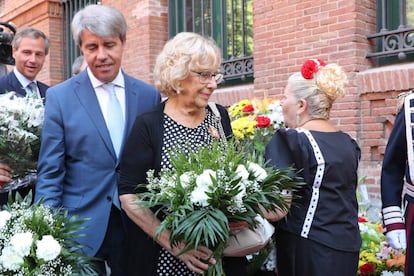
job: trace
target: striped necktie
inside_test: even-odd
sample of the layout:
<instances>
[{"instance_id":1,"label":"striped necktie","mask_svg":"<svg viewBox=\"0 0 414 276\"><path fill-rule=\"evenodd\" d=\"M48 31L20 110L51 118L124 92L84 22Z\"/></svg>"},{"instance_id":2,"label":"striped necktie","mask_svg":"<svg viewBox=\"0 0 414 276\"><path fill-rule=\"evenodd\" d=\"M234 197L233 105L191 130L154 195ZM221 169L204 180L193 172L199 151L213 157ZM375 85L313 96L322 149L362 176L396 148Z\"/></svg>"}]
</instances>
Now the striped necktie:
<instances>
[{"instance_id":1,"label":"striped necktie","mask_svg":"<svg viewBox=\"0 0 414 276\"><path fill-rule=\"evenodd\" d=\"M26 92L28 95L28 96L36 99L39 98L38 90L37 86L35 82L31 82L27 87L28 87L28 91Z\"/></svg>"}]
</instances>

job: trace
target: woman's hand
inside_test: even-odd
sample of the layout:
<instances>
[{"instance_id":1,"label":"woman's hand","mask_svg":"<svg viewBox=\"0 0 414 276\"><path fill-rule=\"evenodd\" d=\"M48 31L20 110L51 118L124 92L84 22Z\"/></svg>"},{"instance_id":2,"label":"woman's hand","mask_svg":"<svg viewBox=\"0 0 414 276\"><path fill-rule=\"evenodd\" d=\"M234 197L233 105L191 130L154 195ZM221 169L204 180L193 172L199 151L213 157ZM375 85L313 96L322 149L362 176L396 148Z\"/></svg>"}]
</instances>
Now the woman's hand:
<instances>
[{"instance_id":1,"label":"woman's hand","mask_svg":"<svg viewBox=\"0 0 414 276\"><path fill-rule=\"evenodd\" d=\"M284 198L287 204L287 208L286 209L282 209L276 206L275 210L271 212L266 211L262 206L259 206L265 218L270 221L274 222L279 221L285 217L287 215L292 203L292 192L287 190L283 190L281 194Z\"/></svg>"},{"instance_id":2,"label":"woman's hand","mask_svg":"<svg viewBox=\"0 0 414 276\"><path fill-rule=\"evenodd\" d=\"M11 172L12 172L11 168L7 165L3 163L0 162L0 182L5 183L10 182L12 180L12 176Z\"/></svg>"},{"instance_id":3,"label":"woman's hand","mask_svg":"<svg viewBox=\"0 0 414 276\"><path fill-rule=\"evenodd\" d=\"M183 254L179 255L179 251L180 253L182 249L176 248L174 248L174 254L176 254L177 258L178 258L185 263L190 270L196 273L202 274L207 270L209 265L213 265L217 262L216 261L215 259L211 257L213 252L209 249L208 248L203 246L200 246L196 249L190 250Z\"/></svg>"},{"instance_id":4,"label":"woman's hand","mask_svg":"<svg viewBox=\"0 0 414 276\"><path fill-rule=\"evenodd\" d=\"M133 194L124 194L120 196L121 206L131 220L133 220L142 230L155 239L158 244L165 248L165 249L185 263L190 270L197 273L202 274L208 269L209 264L215 264L216 260L211 257L213 252L205 246L200 246L196 249L190 250L182 254L180 254L185 247L184 243L174 247L170 247L169 231L160 232L156 240L155 238L157 229L160 225L160 221L155 216L151 210L147 208L140 208L134 203L139 199L137 195Z\"/></svg>"}]
</instances>

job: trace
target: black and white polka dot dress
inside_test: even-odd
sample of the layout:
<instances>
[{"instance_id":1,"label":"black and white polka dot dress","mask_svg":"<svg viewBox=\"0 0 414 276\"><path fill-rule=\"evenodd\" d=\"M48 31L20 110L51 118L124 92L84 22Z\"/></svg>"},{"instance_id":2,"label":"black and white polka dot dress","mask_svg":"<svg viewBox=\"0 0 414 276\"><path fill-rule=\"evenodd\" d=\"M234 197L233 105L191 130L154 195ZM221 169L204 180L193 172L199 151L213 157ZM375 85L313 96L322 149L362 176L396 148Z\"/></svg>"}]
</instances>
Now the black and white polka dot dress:
<instances>
[{"instance_id":1,"label":"black and white polka dot dress","mask_svg":"<svg viewBox=\"0 0 414 276\"><path fill-rule=\"evenodd\" d=\"M161 167L166 168L171 168L171 167L167 153L178 146L186 146L193 150L203 145L212 143L215 140L219 138L219 122L209 109L207 109L206 116L204 120L196 128L189 128L179 124L172 119L168 115L164 114L164 120L163 124L164 129L163 144L161 158ZM178 275L182 276L189 275L197 275L197 274L189 270L185 263L172 255L162 247L157 264L157 275L168 276Z\"/></svg>"}]
</instances>

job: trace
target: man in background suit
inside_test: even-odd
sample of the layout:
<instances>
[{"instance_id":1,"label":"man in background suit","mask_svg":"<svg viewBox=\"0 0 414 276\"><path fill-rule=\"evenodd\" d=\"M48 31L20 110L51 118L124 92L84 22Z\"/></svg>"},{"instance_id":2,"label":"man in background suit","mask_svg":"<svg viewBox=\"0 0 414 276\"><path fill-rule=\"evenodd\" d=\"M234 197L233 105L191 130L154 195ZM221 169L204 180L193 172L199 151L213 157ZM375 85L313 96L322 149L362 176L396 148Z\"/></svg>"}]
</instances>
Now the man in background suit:
<instances>
[{"instance_id":1,"label":"man in background suit","mask_svg":"<svg viewBox=\"0 0 414 276\"><path fill-rule=\"evenodd\" d=\"M28 93L33 93L33 96L44 98L48 87L49 86L35 79L42 68L46 57L49 51L49 39L42 31L32 28L25 28L18 31L14 37L12 43L12 49L13 57L15 60L15 66L13 70L6 75L0 78L0 94L8 92L14 91L19 95L24 96ZM12 169L6 164L0 162L0 181L6 183L12 180ZM0 205L6 204L8 197L8 193L0 193ZM17 190L24 197L33 187L25 187ZM31 82L35 84L31 88L30 86Z\"/></svg>"},{"instance_id":2,"label":"man in background suit","mask_svg":"<svg viewBox=\"0 0 414 276\"><path fill-rule=\"evenodd\" d=\"M0 78L0 93L14 91L18 94L24 96L28 93L34 93L35 96L44 98L48 85L47 85L35 79L42 68L49 51L49 40L42 31L32 28L24 28L17 32L12 42L12 50L15 61L15 66L13 70L6 75ZM36 84L34 92L30 85L33 82Z\"/></svg>"},{"instance_id":3,"label":"man in background suit","mask_svg":"<svg viewBox=\"0 0 414 276\"><path fill-rule=\"evenodd\" d=\"M101 260L96 262L99 269L99 275L105 275L105 262L110 267L111 275L126 275L123 255L125 251L124 244L125 231L122 226L120 205L118 193L118 174L119 154L137 116L160 103L160 95L153 87L126 74L121 68L121 60L126 41L127 24L124 16L116 9L103 5L89 5L76 13L72 22L72 31L74 40L81 50L88 65L86 69L62 83L48 89L45 108L45 114L38 167L38 178L36 186L35 201L43 199L43 204L67 210L70 215L77 215L87 220L82 231L83 236L77 239L84 247L84 252ZM123 128L113 132L112 122L116 117L118 122L115 126ZM116 101L118 109L114 110L113 105ZM120 112L123 118L118 118Z\"/></svg>"}]
</instances>

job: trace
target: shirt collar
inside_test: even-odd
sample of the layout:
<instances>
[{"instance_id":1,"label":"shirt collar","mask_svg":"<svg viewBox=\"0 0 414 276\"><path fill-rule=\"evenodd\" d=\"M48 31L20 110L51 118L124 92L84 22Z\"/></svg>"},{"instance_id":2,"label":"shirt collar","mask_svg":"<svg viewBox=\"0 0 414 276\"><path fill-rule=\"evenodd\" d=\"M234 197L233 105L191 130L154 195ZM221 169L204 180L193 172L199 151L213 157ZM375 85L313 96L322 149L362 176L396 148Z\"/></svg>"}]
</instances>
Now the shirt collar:
<instances>
[{"instance_id":1,"label":"shirt collar","mask_svg":"<svg viewBox=\"0 0 414 276\"><path fill-rule=\"evenodd\" d=\"M16 77L22 86L22 88L26 88L31 82L35 82L37 85L37 81L35 80L32 81L28 79L22 74L18 71L16 67L13 70L14 73Z\"/></svg>"},{"instance_id":2,"label":"shirt collar","mask_svg":"<svg viewBox=\"0 0 414 276\"><path fill-rule=\"evenodd\" d=\"M104 83L97 79L93 74L89 68L88 66L86 69L89 77L94 88L100 87ZM124 79L124 77L121 70L119 70L118 74L112 82L115 86L119 86L120 87L125 88Z\"/></svg>"}]
</instances>

